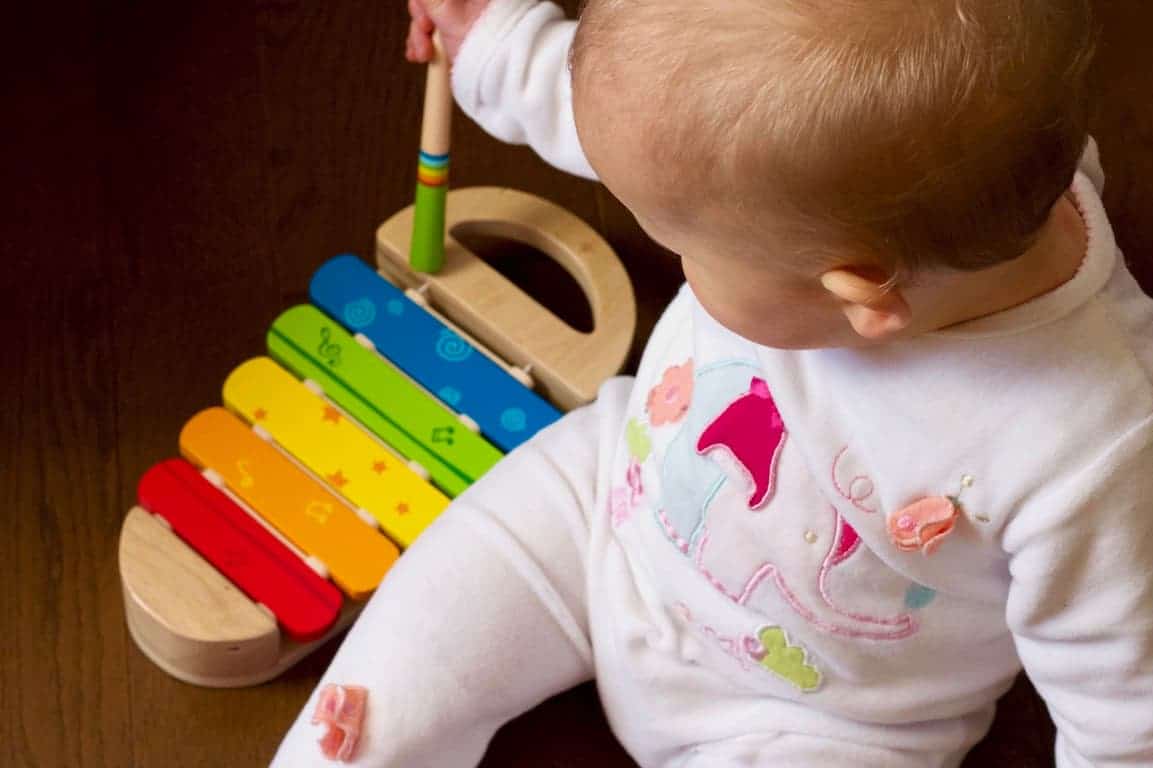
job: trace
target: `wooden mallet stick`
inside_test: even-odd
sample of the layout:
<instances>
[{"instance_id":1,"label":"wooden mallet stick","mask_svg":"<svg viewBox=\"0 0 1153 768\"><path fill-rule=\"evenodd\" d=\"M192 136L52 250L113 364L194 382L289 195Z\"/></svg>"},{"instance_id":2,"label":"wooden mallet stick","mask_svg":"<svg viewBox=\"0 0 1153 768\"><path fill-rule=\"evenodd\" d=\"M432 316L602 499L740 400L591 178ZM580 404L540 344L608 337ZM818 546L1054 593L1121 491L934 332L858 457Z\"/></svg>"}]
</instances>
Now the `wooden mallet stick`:
<instances>
[{"instance_id":1,"label":"wooden mallet stick","mask_svg":"<svg viewBox=\"0 0 1153 768\"><path fill-rule=\"evenodd\" d=\"M433 56L428 65L414 212L413 232L409 257L412 269L419 272L434 273L443 267L444 255L445 225L453 102L451 89L449 64L438 33L433 34Z\"/></svg>"}]
</instances>

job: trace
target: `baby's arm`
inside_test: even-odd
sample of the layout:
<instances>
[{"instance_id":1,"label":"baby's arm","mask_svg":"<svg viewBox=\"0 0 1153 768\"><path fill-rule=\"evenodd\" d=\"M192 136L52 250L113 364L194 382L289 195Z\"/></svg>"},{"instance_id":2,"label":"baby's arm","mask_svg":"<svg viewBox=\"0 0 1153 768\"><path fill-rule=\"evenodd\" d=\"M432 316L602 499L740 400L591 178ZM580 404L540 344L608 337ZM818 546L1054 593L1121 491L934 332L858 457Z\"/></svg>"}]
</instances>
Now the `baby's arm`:
<instances>
[{"instance_id":1,"label":"baby's arm","mask_svg":"<svg viewBox=\"0 0 1153 768\"><path fill-rule=\"evenodd\" d=\"M1006 615L1024 667L1047 704L1058 729L1056 760L1058 768L1109 768L1153 766L1153 484L1153 423L1147 422L1124 437L1089 467L1074 477L1056 478L1049 503L1042 499L1007 527L1003 541L1011 555L1010 570L1012 581Z\"/></svg>"},{"instance_id":2,"label":"baby's arm","mask_svg":"<svg viewBox=\"0 0 1153 768\"><path fill-rule=\"evenodd\" d=\"M565 19L562 9L553 3L536 0L445 0L409 0L414 17L407 50L409 60L426 61L430 52L429 37L434 26L438 26L453 64L453 89L457 102L466 113L491 135L508 143L528 145L547 162L560 169L590 179L596 179L578 140L573 114L571 81L568 60L577 22Z\"/></svg>"}]
</instances>

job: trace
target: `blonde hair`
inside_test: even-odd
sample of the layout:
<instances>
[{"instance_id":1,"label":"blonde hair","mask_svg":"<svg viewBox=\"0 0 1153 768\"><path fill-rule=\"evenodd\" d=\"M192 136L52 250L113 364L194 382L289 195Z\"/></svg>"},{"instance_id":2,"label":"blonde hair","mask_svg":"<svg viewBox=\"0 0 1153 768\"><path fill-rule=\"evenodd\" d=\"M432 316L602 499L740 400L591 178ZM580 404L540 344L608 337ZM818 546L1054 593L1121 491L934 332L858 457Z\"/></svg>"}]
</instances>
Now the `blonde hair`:
<instances>
[{"instance_id":1,"label":"blonde hair","mask_svg":"<svg viewBox=\"0 0 1153 768\"><path fill-rule=\"evenodd\" d=\"M899 277L937 266L972 271L1010 260L1027 250L1052 207L1071 182L1087 138L1087 69L1094 41L1088 0L587 0L573 49L573 82L577 96L609 97L648 116L644 145L635 149L655 167L680 174L696 199L725 200L752 229L767 204L788 210L794 229L850 249Z\"/></svg>"}]
</instances>

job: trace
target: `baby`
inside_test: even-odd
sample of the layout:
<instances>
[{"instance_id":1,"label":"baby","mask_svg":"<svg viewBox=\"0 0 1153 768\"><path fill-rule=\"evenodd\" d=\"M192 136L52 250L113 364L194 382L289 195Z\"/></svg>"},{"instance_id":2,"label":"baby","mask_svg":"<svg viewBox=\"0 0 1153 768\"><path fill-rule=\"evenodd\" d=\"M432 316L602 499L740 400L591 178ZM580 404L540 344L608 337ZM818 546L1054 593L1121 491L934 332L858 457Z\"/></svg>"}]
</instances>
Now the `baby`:
<instances>
[{"instance_id":1,"label":"baby","mask_svg":"<svg viewBox=\"0 0 1153 768\"><path fill-rule=\"evenodd\" d=\"M1126 271L1101 202L1102 174L1086 127L1091 23L1083 0L590 0L579 24L537 0L411 0L410 59L427 60L434 26L455 58L453 91L464 110L500 139L531 144L547 161L606 184L654 239L680 255L687 281L649 340L636 378L608 381L594 404L572 413L509 457L455 502L397 564L367 607L321 682L365 686L368 711L354 763L366 766L474 766L501 724L558 692L594 677L614 733L641 766L956 767L989 727L995 704L1023 666L1058 726L1055 761L1060 766L1153 766L1153 305ZM276 766L324 765L309 718L315 695L276 755Z\"/></svg>"}]
</instances>

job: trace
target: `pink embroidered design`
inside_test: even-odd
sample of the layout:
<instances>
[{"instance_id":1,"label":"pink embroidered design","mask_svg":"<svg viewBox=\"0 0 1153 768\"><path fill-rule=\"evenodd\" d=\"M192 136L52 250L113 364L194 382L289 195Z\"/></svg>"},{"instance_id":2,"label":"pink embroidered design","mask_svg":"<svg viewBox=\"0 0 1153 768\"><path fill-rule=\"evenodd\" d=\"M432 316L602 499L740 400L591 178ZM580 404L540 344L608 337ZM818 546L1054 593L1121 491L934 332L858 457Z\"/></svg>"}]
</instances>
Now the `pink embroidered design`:
<instances>
[{"instance_id":1,"label":"pink embroidered design","mask_svg":"<svg viewBox=\"0 0 1153 768\"><path fill-rule=\"evenodd\" d=\"M838 479L840 472L840 463L848 450L848 446L844 446L838 453L834 459L831 471L831 477L833 485L839 495L857 509L866 513L875 514L878 509L873 505L864 504L874 495L875 487L871 479L865 475L858 475L849 480L847 489L842 486Z\"/></svg>"},{"instance_id":2,"label":"pink embroidered design","mask_svg":"<svg viewBox=\"0 0 1153 768\"><path fill-rule=\"evenodd\" d=\"M609 501L610 518L614 528L618 527L630 518L632 512L639 504L644 492L641 466L635 459L630 461L626 474L626 487L616 487L610 492Z\"/></svg>"},{"instance_id":3,"label":"pink embroidered design","mask_svg":"<svg viewBox=\"0 0 1153 768\"><path fill-rule=\"evenodd\" d=\"M834 508L831 513L835 516L838 532L834 544L831 548L818 574L818 588L824 603L837 614L846 618L864 623L897 628L902 631L910 628L909 635L913 634L917 629L916 621L910 614L902 613L892 617L878 617L855 612L842 608L835 603L828 588L827 579L832 569L844 562L856 552L860 545L860 536L855 530Z\"/></svg>"},{"instance_id":4,"label":"pink embroidered design","mask_svg":"<svg viewBox=\"0 0 1153 768\"><path fill-rule=\"evenodd\" d=\"M819 687L822 677L818 669L808 663L808 655L803 646L791 642L782 627L764 626L757 631L757 635L726 636L709 625L694 621L692 614L684 603L677 603L673 608L675 613L690 627L698 630L724 653L736 661L742 670L747 672L755 668L770 672L806 693L814 691Z\"/></svg>"},{"instance_id":5,"label":"pink embroidered design","mask_svg":"<svg viewBox=\"0 0 1153 768\"><path fill-rule=\"evenodd\" d=\"M757 509L770 499L775 487L776 468L786 435L785 426L765 381L754 376L751 380L749 391L725 409L702 433L697 443L697 452L702 455L714 447L724 448L734 457L754 486L748 502L749 509Z\"/></svg>"},{"instance_id":6,"label":"pink embroidered design","mask_svg":"<svg viewBox=\"0 0 1153 768\"><path fill-rule=\"evenodd\" d=\"M675 527L669 519L663 509L656 509L656 515L666 534L673 543L682 553L687 554L689 550L689 542L682 537L677 531Z\"/></svg>"},{"instance_id":7,"label":"pink embroidered design","mask_svg":"<svg viewBox=\"0 0 1153 768\"><path fill-rule=\"evenodd\" d=\"M631 508L629 502L629 491L625 488L613 488L610 494L609 503L610 520L613 527L616 528L623 524L630 518Z\"/></svg>"},{"instance_id":8,"label":"pink embroidered design","mask_svg":"<svg viewBox=\"0 0 1153 768\"><path fill-rule=\"evenodd\" d=\"M726 637L709 625L696 621L688 607L684 602L678 602L673 607L674 613L690 627L697 630L716 645L724 653L737 661L743 671L751 671L754 667L755 659L742 651L749 641L756 641L747 635L743 638L731 637Z\"/></svg>"},{"instance_id":9,"label":"pink embroidered design","mask_svg":"<svg viewBox=\"0 0 1153 768\"><path fill-rule=\"evenodd\" d=\"M780 595L795 613L821 631L829 634L857 639L884 640L900 640L915 634L920 627L912 615L904 613L891 617L876 617L849 611L837 605L828 590L827 577L832 569L846 560L859 548L860 539L856 531L833 510L837 524L838 534L818 573L817 586L822 600L828 608L841 617L878 628L868 629L843 625L824 620L798 598L775 563L765 561L746 582L738 594L731 591L702 563L709 541L709 531L703 532L694 560L698 570L715 588L735 603L745 605L761 584L768 580L772 582Z\"/></svg>"},{"instance_id":10,"label":"pink embroidered design","mask_svg":"<svg viewBox=\"0 0 1153 768\"><path fill-rule=\"evenodd\" d=\"M360 734L366 709L367 689L363 687L328 684L320 691L312 719L312 724L323 723L327 729L319 742L322 752L327 759L339 762L348 762L352 760Z\"/></svg>"},{"instance_id":11,"label":"pink embroidered design","mask_svg":"<svg viewBox=\"0 0 1153 768\"><path fill-rule=\"evenodd\" d=\"M897 511L890 516L887 523L890 539L900 551L911 552L920 551L927 556L932 555L940 545L945 537L953 531L960 513L959 505L953 497L941 496L934 496L921 499Z\"/></svg>"},{"instance_id":12,"label":"pink embroidered design","mask_svg":"<svg viewBox=\"0 0 1153 768\"><path fill-rule=\"evenodd\" d=\"M739 652L740 644L737 639L723 636L711 627L705 626L703 629L703 633L717 644L722 651L731 657L738 660L744 669L746 666L747 662Z\"/></svg>"},{"instance_id":13,"label":"pink embroidered design","mask_svg":"<svg viewBox=\"0 0 1153 768\"><path fill-rule=\"evenodd\" d=\"M631 460L626 475L626 480L629 490L629 501L631 506L637 506L644 492L641 470L641 466L637 461Z\"/></svg>"},{"instance_id":14,"label":"pink embroidered design","mask_svg":"<svg viewBox=\"0 0 1153 768\"><path fill-rule=\"evenodd\" d=\"M654 427L677 422L687 413L691 400L693 389L693 363L691 359L681 365L670 367L664 372L661 382L652 388L647 396L646 409L650 416L650 423Z\"/></svg>"}]
</instances>

